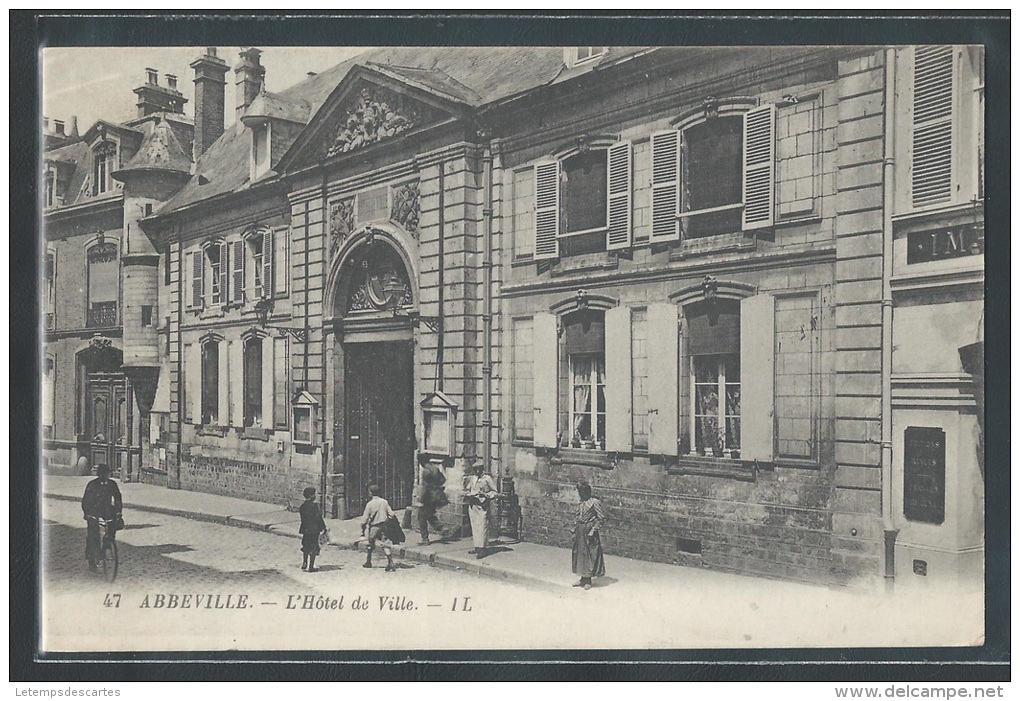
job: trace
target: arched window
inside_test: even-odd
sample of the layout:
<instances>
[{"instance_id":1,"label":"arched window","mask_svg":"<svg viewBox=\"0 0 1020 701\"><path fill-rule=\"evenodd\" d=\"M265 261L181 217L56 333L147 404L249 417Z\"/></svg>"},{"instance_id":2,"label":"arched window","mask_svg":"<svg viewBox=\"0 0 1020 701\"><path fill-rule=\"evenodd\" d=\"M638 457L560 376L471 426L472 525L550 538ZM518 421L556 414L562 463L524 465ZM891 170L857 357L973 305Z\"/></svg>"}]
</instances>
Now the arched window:
<instances>
[{"instance_id":1,"label":"arched window","mask_svg":"<svg viewBox=\"0 0 1020 701\"><path fill-rule=\"evenodd\" d=\"M201 410L201 424L210 425L219 423L219 410L220 398L219 394L220 382L219 372L220 368L220 356L219 340L212 338L202 343L202 365Z\"/></svg>"},{"instance_id":2,"label":"arched window","mask_svg":"<svg viewBox=\"0 0 1020 701\"><path fill-rule=\"evenodd\" d=\"M514 231L514 250L517 257L531 255L537 260L631 247L632 241L632 142L600 138L554 160L542 161L514 172L512 180L511 205L511 220Z\"/></svg>"},{"instance_id":3,"label":"arched window","mask_svg":"<svg viewBox=\"0 0 1020 701\"><path fill-rule=\"evenodd\" d=\"M245 339L243 345L243 413L245 426L261 426L263 421L263 337L252 335Z\"/></svg>"},{"instance_id":4,"label":"arched window","mask_svg":"<svg viewBox=\"0 0 1020 701\"><path fill-rule=\"evenodd\" d=\"M90 246L86 251L87 271L87 326L91 328L116 326L118 321L119 263L117 245L109 241L99 240Z\"/></svg>"},{"instance_id":5,"label":"arched window","mask_svg":"<svg viewBox=\"0 0 1020 701\"><path fill-rule=\"evenodd\" d=\"M95 195L105 193L112 188L112 172L116 169L117 143L110 141L104 141L97 146L93 152L93 191Z\"/></svg>"},{"instance_id":6,"label":"arched window","mask_svg":"<svg viewBox=\"0 0 1020 701\"><path fill-rule=\"evenodd\" d=\"M598 310L582 310L566 315L563 320L563 341L567 375L565 386L568 394L564 403L568 413L564 443L572 447L604 450L606 434L606 368L605 345L605 312Z\"/></svg>"},{"instance_id":7,"label":"arched window","mask_svg":"<svg viewBox=\"0 0 1020 701\"><path fill-rule=\"evenodd\" d=\"M740 445L741 384L740 375L740 304L738 300L721 299L708 302L696 302L685 307L684 312L687 322L687 353L691 392L686 433L693 438L690 442L692 452L702 455L730 456L739 455Z\"/></svg>"}]
</instances>

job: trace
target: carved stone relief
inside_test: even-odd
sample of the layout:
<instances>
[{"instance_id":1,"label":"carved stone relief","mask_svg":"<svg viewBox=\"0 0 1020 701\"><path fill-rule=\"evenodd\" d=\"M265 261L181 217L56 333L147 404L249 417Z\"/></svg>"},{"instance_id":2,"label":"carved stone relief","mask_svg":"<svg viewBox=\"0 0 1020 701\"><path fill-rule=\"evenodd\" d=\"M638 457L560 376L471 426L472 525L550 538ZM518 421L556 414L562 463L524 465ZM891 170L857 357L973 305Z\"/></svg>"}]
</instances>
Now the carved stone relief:
<instances>
[{"instance_id":1,"label":"carved stone relief","mask_svg":"<svg viewBox=\"0 0 1020 701\"><path fill-rule=\"evenodd\" d=\"M381 87L365 86L344 106L338 130L332 143L327 147L327 157L350 151L396 135L414 128L432 119L434 111L399 94Z\"/></svg>"},{"instance_id":2,"label":"carved stone relief","mask_svg":"<svg viewBox=\"0 0 1020 701\"><path fill-rule=\"evenodd\" d=\"M398 186L393 189L390 219L394 222L402 226L417 239L419 231L420 205L419 196L419 182L415 181Z\"/></svg>"},{"instance_id":3,"label":"carved stone relief","mask_svg":"<svg viewBox=\"0 0 1020 701\"><path fill-rule=\"evenodd\" d=\"M355 199L351 197L330 203L329 218L331 253L335 254L343 245L352 232L355 224L354 207Z\"/></svg>"}]
</instances>

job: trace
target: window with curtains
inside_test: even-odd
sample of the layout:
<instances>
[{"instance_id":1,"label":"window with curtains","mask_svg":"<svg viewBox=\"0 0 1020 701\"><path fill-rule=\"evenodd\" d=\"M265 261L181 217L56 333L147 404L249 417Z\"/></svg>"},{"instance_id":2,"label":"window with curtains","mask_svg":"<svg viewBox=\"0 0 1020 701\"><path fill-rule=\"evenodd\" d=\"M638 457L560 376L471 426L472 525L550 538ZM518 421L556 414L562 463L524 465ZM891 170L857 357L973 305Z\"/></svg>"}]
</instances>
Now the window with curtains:
<instances>
[{"instance_id":1,"label":"window with curtains","mask_svg":"<svg viewBox=\"0 0 1020 701\"><path fill-rule=\"evenodd\" d=\"M603 311L589 310L580 310L563 317L564 328L563 341L566 381L562 383L567 395L561 405L565 408L566 429L563 433L563 444L568 447L605 450L606 430L606 368L605 345L605 315Z\"/></svg>"},{"instance_id":2,"label":"window with curtains","mask_svg":"<svg viewBox=\"0 0 1020 701\"><path fill-rule=\"evenodd\" d=\"M252 336L244 340L243 349L243 414L245 426L258 426L262 424L263 409L262 402L263 392L262 388L263 380L262 362L263 340L260 336Z\"/></svg>"},{"instance_id":3,"label":"window with curtains","mask_svg":"<svg viewBox=\"0 0 1020 701\"><path fill-rule=\"evenodd\" d=\"M212 339L202 343L201 392L201 423L207 425L219 424L219 390L220 382L219 371L220 367L219 348L219 341Z\"/></svg>"},{"instance_id":4,"label":"window with curtains","mask_svg":"<svg viewBox=\"0 0 1020 701\"><path fill-rule=\"evenodd\" d=\"M737 300L717 300L690 304L685 310L687 321L687 349L690 384L688 416L686 451L691 454L736 458L740 456L741 439L740 306Z\"/></svg>"}]
</instances>

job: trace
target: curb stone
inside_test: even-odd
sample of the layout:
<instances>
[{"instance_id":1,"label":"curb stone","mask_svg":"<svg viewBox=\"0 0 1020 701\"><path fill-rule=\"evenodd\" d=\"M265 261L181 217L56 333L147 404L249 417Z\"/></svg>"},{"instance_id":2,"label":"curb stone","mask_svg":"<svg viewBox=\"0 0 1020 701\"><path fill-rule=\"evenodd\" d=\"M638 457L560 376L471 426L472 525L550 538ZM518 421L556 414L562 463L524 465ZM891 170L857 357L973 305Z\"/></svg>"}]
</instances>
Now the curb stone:
<instances>
[{"instance_id":1,"label":"curb stone","mask_svg":"<svg viewBox=\"0 0 1020 701\"><path fill-rule=\"evenodd\" d=\"M524 573L484 566L476 562L466 562L451 556L417 549L397 546L394 551L400 558L428 565L472 574L505 582L521 584L553 591L564 592L566 586ZM300 534L279 524L261 524L238 517L213 515L200 512L147 505L131 504L128 508L133 510L160 514L232 527L246 528L299 540ZM80 497L51 493L44 493L42 497L57 500L79 502ZM348 551L360 551L356 545L344 542L333 542L325 546Z\"/></svg>"}]
</instances>

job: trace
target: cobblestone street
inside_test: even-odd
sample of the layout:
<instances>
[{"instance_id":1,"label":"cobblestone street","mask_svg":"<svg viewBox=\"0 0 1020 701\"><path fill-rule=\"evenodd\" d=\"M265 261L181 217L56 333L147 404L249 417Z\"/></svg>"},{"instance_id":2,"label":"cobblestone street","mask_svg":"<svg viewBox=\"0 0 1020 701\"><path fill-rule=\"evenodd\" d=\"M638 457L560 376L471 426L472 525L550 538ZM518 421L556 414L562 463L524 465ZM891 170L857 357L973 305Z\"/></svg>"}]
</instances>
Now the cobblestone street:
<instances>
[{"instance_id":1,"label":"cobblestone street","mask_svg":"<svg viewBox=\"0 0 1020 701\"><path fill-rule=\"evenodd\" d=\"M908 592L889 598L679 567L624 571L624 561L589 592L562 585L559 590L479 576L470 572L399 560L398 572L362 568L363 554L327 546L317 562L320 573L301 572L300 540L256 530L126 508L126 528L118 534L121 570L114 584L88 573L84 555L85 524L76 501L45 499L43 513L43 649L48 651L289 650L616 648L777 647L873 645L886 639L903 645L919 639L951 639L969 645L981 641L981 594L953 595L955 615L933 618L930 611L947 605L948 592ZM564 551L563 579L570 581L569 551ZM508 564L523 556L506 547Z\"/></svg>"},{"instance_id":2,"label":"cobblestone street","mask_svg":"<svg viewBox=\"0 0 1020 701\"><path fill-rule=\"evenodd\" d=\"M85 526L78 503L47 500L43 508L45 649L113 649L374 649L386 647L458 647L461 626L502 617L509 602L525 596L538 612L563 598L546 591L525 591L520 587L418 563L400 562L398 572L385 573L381 556L372 570L362 568L364 554L327 547L315 564L322 569L316 573L301 572L300 541L254 530L125 509L126 528L117 534L121 571L112 585L89 573L84 557ZM182 608L183 597L170 609L170 595L192 595L188 608ZM341 602L344 609L315 608L322 602ZM493 639L488 647L501 647L504 640ZM351 610L359 597L365 609Z\"/></svg>"}]
</instances>

